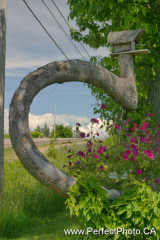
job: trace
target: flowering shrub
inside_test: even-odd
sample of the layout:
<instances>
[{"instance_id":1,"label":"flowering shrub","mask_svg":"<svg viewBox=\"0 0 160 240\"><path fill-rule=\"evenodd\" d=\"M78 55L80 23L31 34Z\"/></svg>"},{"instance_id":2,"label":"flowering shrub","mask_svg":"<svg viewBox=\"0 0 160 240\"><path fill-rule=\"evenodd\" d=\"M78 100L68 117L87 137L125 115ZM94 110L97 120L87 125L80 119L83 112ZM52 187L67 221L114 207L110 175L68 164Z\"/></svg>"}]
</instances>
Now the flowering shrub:
<instances>
[{"instance_id":1,"label":"flowering shrub","mask_svg":"<svg viewBox=\"0 0 160 240\"><path fill-rule=\"evenodd\" d=\"M79 180L83 179L86 184L88 183L88 177L94 176L100 189L102 186L119 189L125 194L129 192L131 188L136 191L135 181L137 180L139 184L146 183L146 186L151 186L153 191L159 190L160 178L160 150L159 152L160 132L157 130L152 132L152 128L154 124L152 121L152 114L148 112L148 117L144 121L141 126L129 119L124 121L121 125L117 124L111 125L110 128L114 133L112 137L103 141L99 140L86 140L86 151L84 152L79 151L76 155L70 155L70 161L68 167L68 173L78 178L78 180L81 185L81 197L85 197L85 190ZM113 179L109 179L109 174L115 172L119 175ZM124 180L122 176L126 171L129 177ZM96 118L91 119L92 124L99 122ZM160 123L158 123L156 128L160 129ZM105 108L103 104L102 104L103 111ZM84 138L84 133L80 135ZM97 135L100 133L96 133L93 138ZM91 128L91 137L93 133ZM95 192L92 188L91 192ZM73 191L74 187L70 190ZM72 199L68 200L68 205L70 200ZM93 219L92 216L90 222ZM73 192L72 193L73 198Z\"/></svg>"}]
</instances>

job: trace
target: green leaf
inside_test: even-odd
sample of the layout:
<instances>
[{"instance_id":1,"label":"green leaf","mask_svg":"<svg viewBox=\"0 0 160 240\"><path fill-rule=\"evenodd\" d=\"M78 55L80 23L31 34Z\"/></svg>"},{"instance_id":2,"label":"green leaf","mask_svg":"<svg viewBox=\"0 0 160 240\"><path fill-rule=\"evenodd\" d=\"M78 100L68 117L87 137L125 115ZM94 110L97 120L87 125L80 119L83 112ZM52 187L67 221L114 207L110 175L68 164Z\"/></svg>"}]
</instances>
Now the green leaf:
<instances>
[{"instance_id":1,"label":"green leaf","mask_svg":"<svg viewBox=\"0 0 160 240\"><path fill-rule=\"evenodd\" d=\"M126 205L125 207L121 207L116 214L119 215L120 215L126 211L127 211Z\"/></svg>"},{"instance_id":2,"label":"green leaf","mask_svg":"<svg viewBox=\"0 0 160 240\"><path fill-rule=\"evenodd\" d=\"M130 218L132 214L132 210L130 208L128 212L127 210L127 213L126 218Z\"/></svg>"}]
</instances>

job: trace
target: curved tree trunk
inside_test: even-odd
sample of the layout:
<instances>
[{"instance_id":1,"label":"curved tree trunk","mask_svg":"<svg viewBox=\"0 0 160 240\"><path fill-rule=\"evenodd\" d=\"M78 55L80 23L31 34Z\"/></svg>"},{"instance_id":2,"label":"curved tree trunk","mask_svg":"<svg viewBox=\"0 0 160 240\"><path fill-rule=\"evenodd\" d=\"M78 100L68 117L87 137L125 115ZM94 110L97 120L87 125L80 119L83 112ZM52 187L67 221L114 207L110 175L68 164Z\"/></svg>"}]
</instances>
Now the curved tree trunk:
<instances>
[{"instance_id":1,"label":"curved tree trunk","mask_svg":"<svg viewBox=\"0 0 160 240\"><path fill-rule=\"evenodd\" d=\"M49 189L55 190L65 197L68 197L67 192L69 192L69 187L76 182L76 178L71 177L58 169L43 156L37 148L30 134L28 118L31 103L40 90L52 84L57 83L61 84L65 82L77 81L80 82L86 82L100 88L113 98L115 101L128 111L133 111L136 109L138 100L136 84L134 73L134 71L132 55L128 54L124 54L118 56L121 77L126 77L124 78L120 78L104 68L98 65L93 64L89 62L84 62L80 60L74 60L54 62L48 64L27 75L21 82L13 97L10 105L9 120L9 129L12 145L18 157L25 168L32 176ZM109 199L114 200L120 195L117 191L105 189L109 193Z\"/></svg>"}]
</instances>

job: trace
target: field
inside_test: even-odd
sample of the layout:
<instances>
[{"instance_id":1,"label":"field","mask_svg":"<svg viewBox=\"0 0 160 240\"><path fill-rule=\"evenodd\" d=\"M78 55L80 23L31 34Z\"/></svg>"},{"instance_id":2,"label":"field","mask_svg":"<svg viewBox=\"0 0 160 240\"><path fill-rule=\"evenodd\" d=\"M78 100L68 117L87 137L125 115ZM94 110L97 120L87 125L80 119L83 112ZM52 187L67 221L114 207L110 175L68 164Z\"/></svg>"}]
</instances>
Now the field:
<instances>
[{"instance_id":1,"label":"field","mask_svg":"<svg viewBox=\"0 0 160 240\"><path fill-rule=\"evenodd\" d=\"M90 239L86 236L80 235L64 235L64 229L81 229L81 228L76 217L70 218L69 210L66 210L65 199L53 192L43 186L27 172L18 159L13 149L10 147L4 150L4 188L3 195L0 201L0 240L6 240L10 239L15 240L26 240L33 239L42 240L81 239ZM56 148L58 149L58 153L57 160L47 156L47 150L49 145L45 145L37 146L42 153L54 164L60 169L64 171L63 166L68 160L65 156L65 152L64 145L60 144L56 144ZM73 145L69 145L77 151L79 150L83 150L84 146L82 142ZM100 239L101 239L100 235L98 239ZM93 237L91 239L97 239Z\"/></svg>"}]
</instances>

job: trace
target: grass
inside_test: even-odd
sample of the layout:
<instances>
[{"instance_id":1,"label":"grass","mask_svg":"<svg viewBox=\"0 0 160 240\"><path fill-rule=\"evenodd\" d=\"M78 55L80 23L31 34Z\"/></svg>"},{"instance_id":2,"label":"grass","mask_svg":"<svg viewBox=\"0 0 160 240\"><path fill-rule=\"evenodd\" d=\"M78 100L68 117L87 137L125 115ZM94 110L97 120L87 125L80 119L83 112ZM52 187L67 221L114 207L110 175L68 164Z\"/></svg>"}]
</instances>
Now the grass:
<instances>
[{"instance_id":1,"label":"grass","mask_svg":"<svg viewBox=\"0 0 160 240\"><path fill-rule=\"evenodd\" d=\"M82 235L64 235L64 229L82 229L78 223L78 219L75 217L70 218L69 210L66 210L65 202L64 198L51 191L42 185L29 174L18 159L13 149L10 147L4 150L4 185L3 194L0 199L0 240L12 239L13 240L27 240L31 239L46 240L54 240L69 239L73 240L78 239L89 239ZM63 166L67 161L64 154L65 152L64 147L60 147L58 153L57 160L47 156L47 151L44 152L44 156L59 168L64 171ZM84 146L74 144L73 147L75 151L82 150ZM41 146L36 146L40 149L46 149L46 144ZM72 146L71 144L68 148Z\"/></svg>"}]
</instances>

